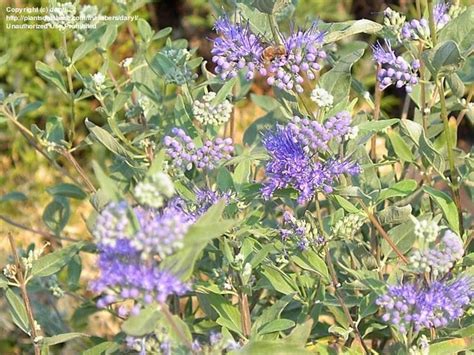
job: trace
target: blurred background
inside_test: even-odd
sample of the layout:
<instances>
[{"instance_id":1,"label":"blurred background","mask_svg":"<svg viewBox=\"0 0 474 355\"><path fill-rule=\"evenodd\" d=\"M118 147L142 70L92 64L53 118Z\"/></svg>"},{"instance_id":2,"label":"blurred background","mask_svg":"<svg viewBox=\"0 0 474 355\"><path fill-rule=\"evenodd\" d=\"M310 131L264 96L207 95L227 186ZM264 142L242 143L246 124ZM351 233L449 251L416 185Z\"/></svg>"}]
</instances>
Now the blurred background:
<instances>
[{"instance_id":1,"label":"blurred background","mask_svg":"<svg viewBox=\"0 0 474 355\"><path fill-rule=\"evenodd\" d=\"M8 254L6 233L11 231L24 248L30 243L40 244L43 239L40 232L47 230L42 221L43 208L51 201L51 197L44 189L64 180L64 176L51 167L28 143L17 130L0 117L0 267L5 264ZM53 51L61 46L62 37L59 31L6 30L4 16L6 7L48 6L48 1L0 0L0 59L0 89L7 95L13 92L26 93L29 102L43 101L41 108L25 116L22 122L27 127L35 124L42 129L48 116L67 117L70 109L67 100L37 75L34 63L39 60L50 65L58 65ZM175 0L171 1L155 1L147 4L135 13L148 20L154 29L158 30L169 26L173 28L172 39L183 38L188 40L190 48L196 48L196 56L201 56L210 63L211 39L216 36L212 29L216 11L221 8L223 2L204 0ZM389 6L407 14L409 18L415 15L414 0L387 1L373 0L292 0L295 23L302 26L317 18L325 22L335 22L365 18L380 22L385 8ZM134 39L131 33L136 32L136 23L131 22L129 28L121 25L116 42L108 50L115 61L111 65L112 73L120 74L120 61L134 55ZM91 210L87 201L72 200L71 219L63 234L85 239L89 238L84 222ZM99 103L92 99L80 101L77 106L76 117L76 145L88 134L83 122L86 117L99 124L103 118L95 111ZM20 353L10 318L0 302L0 354ZM371 55L368 50L363 58L353 68L354 76L372 93L375 77ZM381 108L392 117L400 117L405 96L404 90L390 89L384 95ZM250 99L238 104L238 133L243 131L251 122L264 114ZM92 329L95 334L109 334L114 326L107 318L96 314L81 326ZM458 146L466 151L470 150L474 136L472 122L466 118L459 129ZM93 155L96 160L104 159L106 153L93 147L87 147L74 154L86 171ZM97 5L103 14L113 14L117 12L119 0L80 0L81 5ZM92 54L77 63L78 71L85 73L94 73L98 71L102 63ZM251 92L258 94L271 94L271 89L262 81L256 80L252 85ZM16 200L1 197L13 191L21 193ZM66 312L72 301L68 299L69 304L58 305L59 311ZM96 271L84 269L84 282ZM70 38L70 52L81 43ZM357 38L369 43L375 43L376 37ZM24 229L14 228L13 224L21 225ZM230 1L223 3L229 7ZM212 72L212 68L208 63L208 69ZM24 228L34 230L29 233ZM466 5L471 1L463 0Z\"/></svg>"}]
</instances>

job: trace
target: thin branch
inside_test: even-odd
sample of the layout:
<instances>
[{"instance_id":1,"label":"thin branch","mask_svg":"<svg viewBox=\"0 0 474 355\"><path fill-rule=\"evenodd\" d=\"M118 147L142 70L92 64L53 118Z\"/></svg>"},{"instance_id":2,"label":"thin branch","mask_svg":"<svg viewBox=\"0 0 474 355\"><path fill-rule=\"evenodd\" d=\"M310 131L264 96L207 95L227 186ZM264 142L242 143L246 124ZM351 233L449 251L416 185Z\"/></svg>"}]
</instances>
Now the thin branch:
<instances>
[{"instance_id":1,"label":"thin branch","mask_svg":"<svg viewBox=\"0 0 474 355\"><path fill-rule=\"evenodd\" d=\"M375 101L374 114L373 121L378 121L380 116L381 105L382 91L379 86L379 82L380 81L376 80L375 89ZM378 135L374 134L371 139L370 154L371 159L372 159L375 163L377 154L376 151L376 144L377 136ZM380 63L377 67L377 74L381 68L381 67Z\"/></svg>"},{"instance_id":2,"label":"thin branch","mask_svg":"<svg viewBox=\"0 0 474 355\"><path fill-rule=\"evenodd\" d=\"M337 299L342 308L345 315L356 335L356 336L364 350L367 355L371 353L364 341L357 327L344 300L339 291L340 284L337 278L337 274L334 267L328 247L326 246L325 250L326 258L326 263L327 263L331 279L334 288L334 292Z\"/></svg>"},{"instance_id":3,"label":"thin branch","mask_svg":"<svg viewBox=\"0 0 474 355\"><path fill-rule=\"evenodd\" d=\"M366 210L366 213L369 219L379 233L385 240L390 246L393 250L404 263L407 264L408 262L407 258L401 252L393 241L388 234L383 228L382 226L376 217L370 211Z\"/></svg>"},{"instance_id":4,"label":"thin branch","mask_svg":"<svg viewBox=\"0 0 474 355\"><path fill-rule=\"evenodd\" d=\"M4 215L0 215L0 219L9 224L20 229L42 236L47 239L53 239L61 241L79 242L80 240L78 239L67 237L58 236L52 233L45 231L32 228L12 220Z\"/></svg>"},{"instance_id":5,"label":"thin branch","mask_svg":"<svg viewBox=\"0 0 474 355\"><path fill-rule=\"evenodd\" d=\"M30 336L34 349L35 355L40 355L40 349L39 345L36 341L38 336L35 325L34 315L28 295L26 287L26 282L24 277L24 273L23 266L21 262L18 254L16 248L15 242L11 233L8 233L8 237L10 244L13 256L17 267L17 271L16 275L18 280L21 294L25 307L30 328Z\"/></svg>"}]
</instances>

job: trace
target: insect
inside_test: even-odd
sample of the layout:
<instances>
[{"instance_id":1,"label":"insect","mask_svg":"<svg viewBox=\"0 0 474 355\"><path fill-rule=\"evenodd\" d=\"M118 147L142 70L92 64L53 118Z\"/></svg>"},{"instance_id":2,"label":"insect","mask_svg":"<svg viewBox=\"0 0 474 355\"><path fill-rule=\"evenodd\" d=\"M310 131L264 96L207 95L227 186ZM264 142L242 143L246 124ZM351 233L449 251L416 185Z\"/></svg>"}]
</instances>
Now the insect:
<instances>
[{"instance_id":1,"label":"insect","mask_svg":"<svg viewBox=\"0 0 474 355\"><path fill-rule=\"evenodd\" d=\"M262 59L266 61L271 61L277 57L286 55L286 48L282 45L275 45L277 46L270 45L265 48L262 53Z\"/></svg>"}]
</instances>

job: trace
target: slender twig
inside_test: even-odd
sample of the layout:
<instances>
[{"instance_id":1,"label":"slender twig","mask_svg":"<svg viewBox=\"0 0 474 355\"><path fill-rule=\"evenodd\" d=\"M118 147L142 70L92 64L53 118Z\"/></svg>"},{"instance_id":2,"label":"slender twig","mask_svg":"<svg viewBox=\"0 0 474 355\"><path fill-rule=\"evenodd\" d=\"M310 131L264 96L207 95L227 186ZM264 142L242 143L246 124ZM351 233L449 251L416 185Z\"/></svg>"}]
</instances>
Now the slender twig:
<instances>
[{"instance_id":1,"label":"slender twig","mask_svg":"<svg viewBox=\"0 0 474 355\"><path fill-rule=\"evenodd\" d=\"M188 349L192 350L192 344L190 341L181 329L175 322L167 304L163 303L159 304L161 305L160 309L165 316L168 322L173 329L176 333L178 337L182 340L184 344Z\"/></svg>"},{"instance_id":2,"label":"slender twig","mask_svg":"<svg viewBox=\"0 0 474 355\"><path fill-rule=\"evenodd\" d=\"M68 237L58 236L49 232L32 228L25 225L17 222L3 215L0 215L0 219L9 224L20 229L25 230L32 233L37 234L47 239L53 239L61 241L79 242L81 240L77 239Z\"/></svg>"},{"instance_id":3,"label":"slender twig","mask_svg":"<svg viewBox=\"0 0 474 355\"><path fill-rule=\"evenodd\" d=\"M357 327L344 300L339 291L340 284L337 278L337 274L335 270L329 250L329 249L326 245L325 250L326 258L326 262L328 266L329 272L334 289L334 292L337 299L342 308L345 315L350 325L354 331L356 336L358 339L363 349L366 354L370 354L371 353L364 341Z\"/></svg>"},{"instance_id":4,"label":"slender twig","mask_svg":"<svg viewBox=\"0 0 474 355\"><path fill-rule=\"evenodd\" d=\"M72 78L71 69L71 65L69 65L66 69L66 73L68 82L68 86L71 110L71 126L69 130L69 141L72 143L74 139L75 133L75 123L76 119L75 112L75 96ZM63 35L63 48L65 56L68 57L68 50L67 45L66 32L64 32Z\"/></svg>"},{"instance_id":5,"label":"slender twig","mask_svg":"<svg viewBox=\"0 0 474 355\"><path fill-rule=\"evenodd\" d=\"M330 275L336 298L337 298L350 325L354 331L366 354L370 354L370 352L363 340L361 335L357 327L343 298L340 294L338 289L340 285L337 278L337 274L334 267L329 250L329 248L326 243L325 249L326 259ZM321 210L319 202L316 195L315 202L317 218L317 222L323 236L328 237L326 232L323 227L323 223Z\"/></svg>"},{"instance_id":6,"label":"slender twig","mask_svg":"<svg viewBox=\"0 0 474 355\"><path fill-rule=\"evenodd\" d=\"M62 149L60 152L62 156L66 158L73 166L80 176L90 191L95 193L97 191L91 180L89 178L80 165L70 152L66 149Z\"/></svg>"},{"instance_id":7,"label":"slender twig","mask_svg":"<svg viewBox=\"0 0 474 355\"><path fill-rule=\"evenodd\" d=\"M440 95L441 113L441 117L443 121L444 131L445 136L446 140L446 145L449 165L450 171L450 187L453 199L455 204L457 208L459 223L460 230L460 234L463 236L464 232L462 210L460 194L456 166L455 168L454 145L452 139L452 137L447 110L445 98L444 88L444 84L437 79L436 84L438 88Z\"/></svg>"},{"instance_id":8,"label":"slender twig","mask_svg":"<svg viewBox=\"0 0 474 355\"><path fill-rule=\"evenodd\" d=\"M249 338L251 331L251 319L248 298L247 294L243 291L242 290L239 294L239 303L241 316L242 330L243 335L247 338Z\"/></svg>"},{"instance_id":9,"label":"slender twig","mask_svg":"<svg viewBox=\"0 0 474 355\"><path fill-rule=\"evenodd\" d=\"M17 270L16 274L19 285L20 291L25 307L30 328L30 336L34 349L35 355L40 355L40 349L39 345L37 341L38 334L36 330L34 316L30 301L28 295L26 285L26 281L24 277L24 272L23 265L20 260L19 256L17 252L15 242L11 233L8 233L8 237L10 244L13 256L16 264Z\"/></svg>"},{"instance_id":10,"label":"slender twig","mask_svg":"<svg viewBox=\"0 0 474 355\"><path fill-rule=\"evenodd\" d=\"M380 116L381 102L382 95L382 91L380 88L378 79L376 80L375 89L375 105L374 110L373 121L378 121ZM371 139L370 154L371 159L375 162L377 157L376 148L377 135L375 134L374 134ZM377 76L378 78L378 73L381 68L381 67L380 63L377 67Z\"/></svg>"},{"instance_id":11,"label":"slender twig","mask_svg":"<svg viewBox=\"0 0 474 355\"><path fill-rule=\"evenodd\" d=\"M366 209L366 213L371 223L372 223L379 233L385 240L390 246L393 250L404 263L407 264L408 262L407 258L401 252L393 241L388 234L383 228L382 226L374 214L367 210Z\"/></svg>"}]
</instances>

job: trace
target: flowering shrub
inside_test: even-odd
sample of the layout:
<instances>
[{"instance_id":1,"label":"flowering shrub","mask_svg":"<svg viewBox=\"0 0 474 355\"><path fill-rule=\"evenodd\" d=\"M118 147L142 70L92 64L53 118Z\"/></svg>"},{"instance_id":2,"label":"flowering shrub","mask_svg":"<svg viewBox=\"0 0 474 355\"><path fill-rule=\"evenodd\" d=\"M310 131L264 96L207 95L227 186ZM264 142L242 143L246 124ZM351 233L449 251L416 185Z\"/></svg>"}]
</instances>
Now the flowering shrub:
<instances>
[{"instance_id":1,"label":"flowering shrub","mask_svg":"<svg viewBox=\"0 0 474 355\"><path fill-rule=\"evenodd\" d=\"M292 2L258 0L219 4L209 64L183 39L172 40L169 27L157 32L142 18L133 27L130 22L99 22L96 30L70 30L76 12L89 22L106 9L66 2L50 12L49 21L61 29L64 42L53 63L36 62L37 74L68 101L68 117L50 117L44 126L26 127L22 118L40 108L21 93L0 94L0 120L21 133L38 153L63 174L65 181L47 189L53 201L44 208L43 221L49 231L39 233L51 242L21 250L10 234L12 256L4 267L0 282L14 324L29 338L36 354L55 352L70 341L78 353L202 354L227 353L243 354L364 353L436 354L472 350L474 282L470 208L466 201L472 198L473 156L456 147L457 128L463 119L473 119L473 56L474 8L449 3L417 2L415 17L386 8L381 24L367 20L331 23L316 20L306 25L292 23ZM86 222L90 234L74 238L64 231L78 200L94 208ZM87 317L98 312L110 314L117 330L105 338L87 329ZM251 100L265 112L244 129L242 138L236 132L239 108ZM386 90L397 90L406 99L400 119L381 107ZM374 92L352 74L352 68L364 56L371 58ZM110 50L124 28L135 44L134 53L123 59ZM57 312L57 322L48 317L58 301L50 298L78 300L71 316ZM99 119L76 116L78 104L95 102ZM93 55L102 63L99 71L80 71L80 62ZM119 14L130 15L140 8L122 0L115 5ZM78 162L76 153L90 149L94 152L89 166ZM266 95L249 94L255 83L264 83ZM1 203L26 197L13 191L0 199ZM79 124L89 131L85 138L74 131ZM85 279L84 268L97 269L97 273ZM16 227L23 227L8 218L1 218Z\"/></svg>"}]
</instances>

